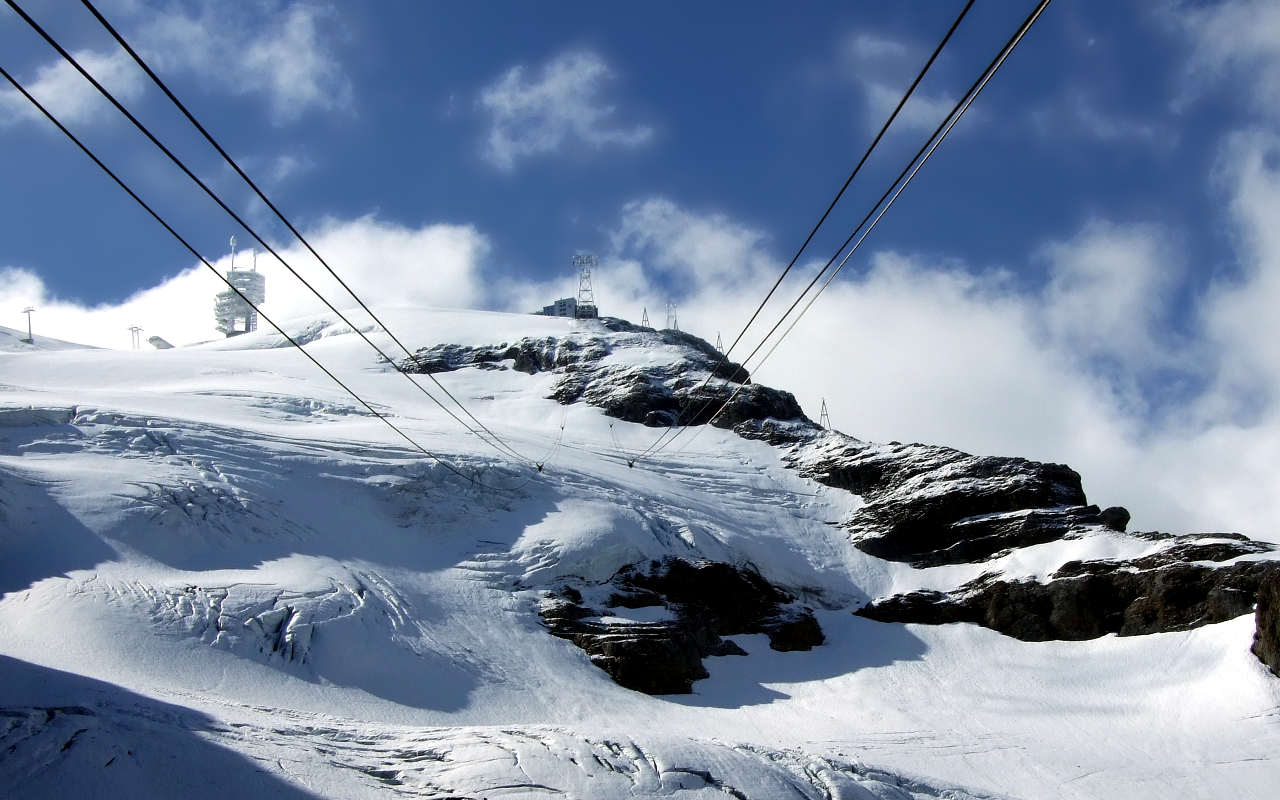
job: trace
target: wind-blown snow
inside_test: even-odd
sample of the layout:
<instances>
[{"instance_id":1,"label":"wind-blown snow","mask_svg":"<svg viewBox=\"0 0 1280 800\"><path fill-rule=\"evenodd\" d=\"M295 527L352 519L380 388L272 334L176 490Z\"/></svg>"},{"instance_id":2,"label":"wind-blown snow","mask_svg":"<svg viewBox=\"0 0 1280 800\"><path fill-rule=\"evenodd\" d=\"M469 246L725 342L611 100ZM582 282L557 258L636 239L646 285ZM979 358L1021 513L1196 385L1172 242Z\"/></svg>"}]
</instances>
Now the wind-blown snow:
<instances>
[{"instance_id":1,"label":"wind-blown snow","mask_svg":"<svg viewBox=\"0 0 1280 800\"><path fill-rule=\"evenodd\" d=\"M952 588L995 566L1012 575L1047 575L1068 559L1139 557L1149 545L1103 535L1027 547L992 563L917 570L860 553L836 524L860 500L798 476L768 444L709 428L689 448L626 466L659 431L608 419L596 408L547 400L553 376L469 368L436 376L478 416L546 471L510 463L447 417L340 324L324 318L291 321L312 352L416 440L480 480L482 489L422 456L269 331L165 352L11 348L0 358L0 668L0 792L10 796L299 796L633 797L868 798L1002 796L1033 798L1271 797L1280 774L1280 685L1248 652L1254 625L1248 617L1187 632L1078 642L1024 643L975 626L882 625L848 613L869 598L920 588ZM600 582L624 564L673 554L750 564L815 607L827 642L809 652L775 652L762 634L732 637L749 655L714 657L690 696L651 697L618 687L569 642L547 635L536 613L541 589L566 576ZM567 336L584 323L522 315L404 309L381 312L407 345L491 345L531 336ZM679 353L634 351L609 355L620 363L668 362ZM635 623L659 621L663 609L615 610ZM394 356L388 336L369 327L370 336Z\"/></svg>"}]
</instances>

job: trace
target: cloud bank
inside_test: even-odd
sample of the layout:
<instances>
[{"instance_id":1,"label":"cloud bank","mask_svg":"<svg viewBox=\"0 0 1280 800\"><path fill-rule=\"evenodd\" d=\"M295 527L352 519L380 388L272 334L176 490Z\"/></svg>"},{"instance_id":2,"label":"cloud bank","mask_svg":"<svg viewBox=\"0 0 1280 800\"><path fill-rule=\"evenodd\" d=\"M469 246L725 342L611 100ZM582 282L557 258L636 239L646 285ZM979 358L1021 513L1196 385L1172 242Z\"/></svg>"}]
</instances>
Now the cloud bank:
<instances>
[{"instance_id":1,"label":"cloud bank","mask_svg":"<svg viewBox=\"0 0 1280 800\"><path fill-rule=\"evenodd\" d=\"M471 226L439 224L410 228L367 216L349 221L329 220L305 235L351 288L374 309L396 306L472 307L483 303L479 267L489 248L488 240ZM88 307L52 296L35 272L22 268L0 268L0 308L20 309L28 305L36 305L35 326L37 333L95 346L125 348L130 342L127 326L143 326L145 338L156 334L177 345L222 338L213 325L213 297L226 286L198 262L181 270L157 286L136 293L120 303ZM324 311L324 306L271 256L259 253L257 267L267 277L267 299L263 311L278 321ZM357 305L301 245L277 249L287 262L344 312ZM249 268L253 258L247 248L237 254L236 267ZM229 253L211 263L223 273L232 266ZM9 327L25 326L25 317L15 317ZM362 318L357 308L350 317L358 323Z\"/></svg>"}]
</instances>

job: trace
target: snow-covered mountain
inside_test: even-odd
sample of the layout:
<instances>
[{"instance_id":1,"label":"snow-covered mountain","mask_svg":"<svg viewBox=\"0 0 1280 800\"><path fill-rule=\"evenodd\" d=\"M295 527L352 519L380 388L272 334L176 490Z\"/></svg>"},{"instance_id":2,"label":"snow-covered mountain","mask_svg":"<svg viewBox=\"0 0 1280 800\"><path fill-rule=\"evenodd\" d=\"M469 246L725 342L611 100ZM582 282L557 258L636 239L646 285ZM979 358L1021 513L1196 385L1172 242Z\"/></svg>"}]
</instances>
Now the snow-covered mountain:
<instances>
[{"instance_id":1,"label":"snow-covered mountain","mask_svg":"<svg viewBox=\"0 0 1280 800\"><path fill-rule=\"evenodd\" d=\"M528 461L504 455L465 430L346 328L323 317L290 322L290 331L376 409L449 466L425 457L270 332L166 351L5 348L0 371L0 795L18 797L418 797L1061 798L1272 797L1280 779L1280 682L1259 657L1276 662L1274 546L1228 534L1127 532L1127 512L1089 506L1080 477L1067 467L910 444L872 444L814 426L787 392L751 383L699 338L607 320L583 322L519 315L402 308L383 316L416 352L404 368L436 378ZM712 425L707 411L666 450L637 458L672 421L740 391Z\"/></svg>"}]
</instances>

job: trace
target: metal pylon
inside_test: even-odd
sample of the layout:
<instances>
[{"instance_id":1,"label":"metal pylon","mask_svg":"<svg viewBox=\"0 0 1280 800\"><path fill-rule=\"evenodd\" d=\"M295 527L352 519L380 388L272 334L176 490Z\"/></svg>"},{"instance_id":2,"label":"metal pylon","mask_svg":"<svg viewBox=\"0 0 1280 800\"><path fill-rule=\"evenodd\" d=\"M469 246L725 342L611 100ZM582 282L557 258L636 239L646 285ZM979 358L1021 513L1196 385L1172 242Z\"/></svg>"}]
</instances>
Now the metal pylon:
<instances>
[{"instance_id":1,"label":"metal pylon","mask_svg":"<svg viewBox=\"0 0 1280 800\"><path fill-rule=\"evenodd\" d=\"M821 402L820 419L819 424L824 429L830 429L831 425L828 408L824 397Z\"/></svg>"}]
</instances>

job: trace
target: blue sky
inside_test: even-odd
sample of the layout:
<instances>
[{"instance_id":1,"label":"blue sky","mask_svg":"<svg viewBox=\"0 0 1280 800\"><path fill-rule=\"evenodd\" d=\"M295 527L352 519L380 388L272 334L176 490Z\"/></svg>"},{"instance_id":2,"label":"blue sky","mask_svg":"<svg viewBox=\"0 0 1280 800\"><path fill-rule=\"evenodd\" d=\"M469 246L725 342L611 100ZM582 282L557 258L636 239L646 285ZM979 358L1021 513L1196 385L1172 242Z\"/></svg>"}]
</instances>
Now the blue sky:
<instances>
[{"instance_id":1,"label":"blue sky","mask_svg":"<svg viewBox=\"0 0 1280 800\"><path fill-rule=\"evenodd\" d=\"M415 303L505 309L531 308L572 291L569 256L582 249L602 256L596 289L605 313L660 320L667 300L679 303L682 327L713 339L734 332L797 246L962 3L355 3L102 1L101 8L373 305ZM1156 524L1260 526L1275 518L1280 446L1280 359L1271 312L1280 297L1280 243L1270 229L1280 191L1280 10L1259 0L1206 3L1057 0L822 301L762 371L763 379L794 390L812 415L825 396L839 427L868 438L934 441L1073 463L1101 502L1129 502ZM9 92L0 99L0 324L20 327L22 305L33 303L45 334L125 348L129 323L183 342L210 336L212 284L192 270L192 259ZM48 102L207 255L224 259L233 224L66 68L8 8L0 10L0 61ZM1033 4L980 1L801 264L798 282L823 260ZM74 0L26 0L24 6L274 242L289 245L278 227ZM311 309L283 274L268 263L268 310L287 315ZM1186 499L1188 487L1213 483L1200 505Z\"/></svg>"},{"instance_id":2,"label":"blue sky","mask_svg":"<svg viewBox=\"0 0 1280 800\"><path fill-rule=\"evenodd\" d=\"M604 250L624 202L658 194L692 209L720 212L767 232L777 253L795 248L887 111L869 95L900 93L961 4L805 3L797 14L772 4L343 4L103 4L122 29L154 53L173 85L230 148L273 184L271 195L301 222L368 215L409 226L441 221L476 225L492 243L491 274L546 277L561 270L574 249ZM1159 218L1192 230L1212 205L1202 186L1224 113L1239 113L1207 92L1175 112L1188 46L1147 4L1065 1L1052 8L955 136L876 234L877 246L959 254L976 261L1015 265L1040 241L1092 218ZM188 259L41 121L5 125L3 216L22 236L5 236L3 263L33 267L58 295L91 303L120 300L187 265ZM78 128L132 179L140 181L202 248L220 255L233 225L105 106ZM922 89L925 100L952 99L971 80L1030 4L979 3ZM582 76L550 96L566 119L549 124L552 143L531 145L534 113L510 117L511 155L487 147L498 114L483 99L513 68L521 71L512 89L533 91L557 65ZM940 108L921 103L915 124L896 135L838 214L824 256L923 134ZM137 110L210 177L224 169L126 62L118 71ZM28 1L29 9L70 48L122 59L97 23L74 0ZM28 80L57 56L6 8L0 33L8 68ZM273 66L283 74L256 81L224 62L246 61L245 51L290 27L312 52ZM179 35L158 33L157 13L179 16L205 29L181 33L207 39L207 62L191 64L164 50L190 47ZM1207 259L1222 245L1205 229L1184 243ZM105 252L129 263L125 269L85 270ZM73 219L77 235L62 234Z\"/></svg>"}]
</instances>

